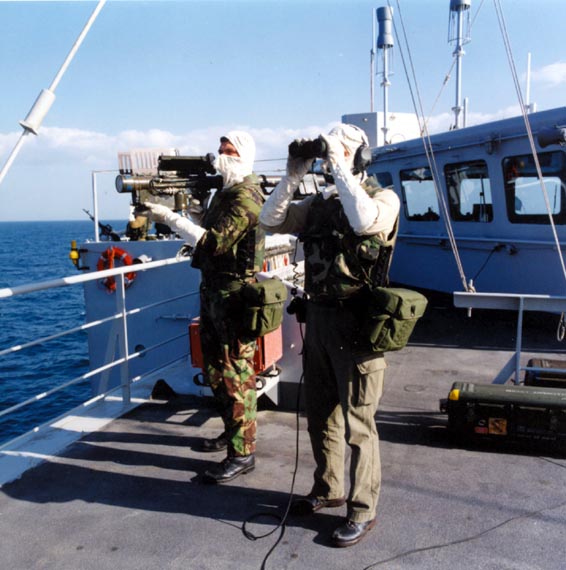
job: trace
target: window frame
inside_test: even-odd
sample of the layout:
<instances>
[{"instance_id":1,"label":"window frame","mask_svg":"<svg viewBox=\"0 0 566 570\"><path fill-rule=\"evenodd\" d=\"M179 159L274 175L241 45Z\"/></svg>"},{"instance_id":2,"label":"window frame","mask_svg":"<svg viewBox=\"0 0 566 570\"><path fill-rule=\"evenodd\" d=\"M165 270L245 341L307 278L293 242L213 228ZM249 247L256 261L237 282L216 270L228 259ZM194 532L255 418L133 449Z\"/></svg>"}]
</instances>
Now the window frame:
<instances>
[{"instance_id":1,"label":"window frame","mask_svg":"<svg viewBox=\"0 0 566 570\"><path fill-rule=\"evenodd\" d=\"M512 161L517 161L528 159L530 163L529 165L533 172L528 171L532 178L535 178L538 186L538 177L536 173L533 156L534 155L530 154L513 155L502 158L501 165L504 183L505 198L508 220L512 223L537 224L550 225L549 217L547 212L540 214L522 214L516 210L516 188L515 181L521 177L517 176L511 178L508 171L514 166L509 164ZM555 177L560 179L560 211L552 215L554 224L561 225L566 225L566 156L564 152L560 150L554 150L555 151L541 152L537 153L541 167L543 177L547 178ZM561 168L550 171L544 163L546 158L553 155L561 157ZM543 200L542 194L540 199Z\"/></svg>"},{"instance_id":2,"label":"window frame","mask_svg":"<svg viewBox=\"0 0 566 570\"><path fill-rule=\"evenodd\" d=\"M408 221L417 222L437 222L441 219L440 212L440 206L437 194L434 190L434 182L430 168L426 166L415 168L410 168L399 170L399 176L402 199L405 216ZM404 182L417 181L417 178L403 177L407 173L420 171L421 170L427 172L430 178L423 178L422 181L430 181L432 185L433 194L435 202L433 205L429 206L427 211L423 213L413 214L409 214L409 202ZM435 207L436 211L432 208Z\"/></svg>"},{"instance_id":3,"label":"window frame","mask_svg":"<svg viewBox=\"0 0 566 570\"><path fill-rule=\"evenodd\" d=\"M449 163L445 164L443 170L448 202L448 207L451 219L456 222L466 222L489 223L493 223L493 204L492 181L489 175L489 170L487 162L482 159L477 159L473 160ZM471 180L488 180L488 187L478 193L478 197L484 196L484 202L472 202L472 211L466 214L462 213L462 185L463 177L458 176L458 185L456 189L457 196L457 202L453 202L451 194L451 190L450 177L453 176L452 172L448 172L450 168L456 173L464 171L464 167L478 168L481 166L487 176L479 178L480 177L467 178ZM485 195L487 191L489 195L489 202L485 200Z\"/></svg>"}]
</instances>

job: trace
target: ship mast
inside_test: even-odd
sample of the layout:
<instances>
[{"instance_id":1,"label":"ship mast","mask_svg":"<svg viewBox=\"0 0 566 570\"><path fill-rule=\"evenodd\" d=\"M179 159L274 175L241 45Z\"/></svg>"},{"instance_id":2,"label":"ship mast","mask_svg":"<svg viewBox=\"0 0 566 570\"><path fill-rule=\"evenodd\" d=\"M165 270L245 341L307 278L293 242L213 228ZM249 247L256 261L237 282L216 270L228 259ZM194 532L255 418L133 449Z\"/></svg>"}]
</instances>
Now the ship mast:
<instances>
[{"instance_id":1,"label":"ship mast","mask_svg":"<svg viewBox=\"0 0 566 570\"><path fill-rule=\"evenodd\" d=\"M389 75L389 51L394 45L392 30L392 9L389 7L382 7L377 9L377 18L379 26L379 32L377 42L377 48L382 50L382 56L383 66L381 86L383 90L383 125L382 129L383 135L383 144L388 144L388 91L390 86Z\"/></svg>"},{"instance_id":2,"label":"ship mast","mask_svg":"<svg viewBox=\"0 0 566 570\"><path fill-rule=\"evenodd\" d=\"M27 136L32 134L37 136L41 125L55 99L55 91L60 81L106 1L107 0L100 0L71 49L65 60L51 84L49 88L42 90L24 120L20 121L23 131L20 137L4 165L0 171L0 185L19 152Z\"/></svg>"},{"instance_id":3,"label":"ship mast","mask_svg":"<svg viewBox=\"0 0 566 570\"><path fill-rule=\"evenodd\" d=\"M462 60L464 53L463 46L470 41L470 16L471 0L450 0L450 6L449 43L455 43L455 48L453 55L456 59L456 86L455 105L452 109L454 113L454 123L453 128L457 129L466 124L466 118L463 112L464 108L462 104ZM464 31L465 18L466 20L466 28Z\"/></svg>"},{"instance_id":4,"label":"ship mast","mask_svg":"<svg viewBox=\"0 0 566 570\"><path fill-rule=\"evenodd\" d=\"M376 52L375 48L376 44L375 31L375 20L373 16L373 8L372 10L372 40L370 54L370 112L373 113L374 111L374 88L375 66L375 56Z\"/></svg>"}]
</instances>

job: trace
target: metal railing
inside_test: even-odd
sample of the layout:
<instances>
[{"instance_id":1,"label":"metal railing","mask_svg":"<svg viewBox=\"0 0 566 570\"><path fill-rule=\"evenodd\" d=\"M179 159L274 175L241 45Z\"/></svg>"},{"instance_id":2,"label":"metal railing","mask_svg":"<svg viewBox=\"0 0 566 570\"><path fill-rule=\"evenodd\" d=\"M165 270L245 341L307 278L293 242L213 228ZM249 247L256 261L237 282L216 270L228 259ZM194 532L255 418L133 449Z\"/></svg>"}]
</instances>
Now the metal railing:
<instances>
[{"instance_id":1,"label":"metal railing","mask_svg":"<svg viewBox=\"0 0 566 570\"><path fill-rule=\"evenodd\" d=\"M517 315L517 323L515 345L515 352L493 381L492 384L504 384L512 375L514 384L521 384L521 372L525 371L540 372L563 372L562 370L551 368L544 369L537 367L521 365L521 357L523 346L523 323L525 311L533 311L560 314L566 313L566 297L545 295L523 294L477 293L455 292L454 297L454 306L470 310L474 308L483 309L504 310L515 311Z\"/></svg>"},{"instance_id":2,"label":"metal railing","mask_svg":"<svg viewBox=\"0 0 566 570\"><path fill-rule=\"evenodd\" d=\"M141 375L132 379L129 372L129 362L146 354L151 351L173 342L186 335L186 333L165 339L153 345L134 352L129 352L128 343L128 317L149 309L198 294L194 291L127 310L125 300L125 274L134 271L147 271L166 266L189 262L189 258L170 258L133 266L127 266L35 283L0 289L0 300L61 287L66 287L104 279L111 276L116 277L116 313L105 318L99 319L21 344L14 345L0 351L0 357L11 355L47 342L97 327L109 322L120 321L119 348L119 356L115 359L46 391L40 393L0 411L0 418L17 411L40 400L116 367L120 367L120 385L97 394L90 402L104 398L121 388L124 404L130 405L130 385L142 379ZM187 352L151 371L145 371L144 377L187 356Z\"/></svg>"}]
</instances>

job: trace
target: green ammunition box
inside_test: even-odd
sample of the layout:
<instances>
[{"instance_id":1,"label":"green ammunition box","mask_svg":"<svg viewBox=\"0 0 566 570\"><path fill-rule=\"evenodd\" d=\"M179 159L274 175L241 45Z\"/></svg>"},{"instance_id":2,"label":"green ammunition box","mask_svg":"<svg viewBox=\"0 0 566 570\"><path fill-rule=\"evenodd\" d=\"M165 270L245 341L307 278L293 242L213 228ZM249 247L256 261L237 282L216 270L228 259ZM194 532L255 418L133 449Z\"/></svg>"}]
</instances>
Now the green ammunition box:
<instances>
[{"instance_id":1,"label":"green ammunition box","mask_svg":"<svg viewBox=\"0 0 566 570\"><path fill-rule=\"evenodd\" d=\"M465 437L498 440L532 440L555 441L561 444L566 443L566 393L565 389L514 385L488 385L457 382L453 385L447 400L443 402L443 408L448 414L448 426L452 434Z\"/></svg>"}]
</instances>

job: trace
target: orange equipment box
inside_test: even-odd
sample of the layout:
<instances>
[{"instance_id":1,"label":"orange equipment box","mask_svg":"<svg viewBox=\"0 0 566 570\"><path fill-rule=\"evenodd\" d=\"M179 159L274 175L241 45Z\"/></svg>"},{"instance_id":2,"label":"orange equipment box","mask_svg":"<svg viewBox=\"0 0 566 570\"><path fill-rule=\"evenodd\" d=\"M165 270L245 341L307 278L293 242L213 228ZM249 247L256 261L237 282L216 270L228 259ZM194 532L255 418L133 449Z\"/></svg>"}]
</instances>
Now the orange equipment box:
<instances>
[{"instance_id":1,"label":"orange equipment box","mask_svg":"<svg viewBox=\"0 0 566 570\"><path fill-rule=\"evenodd\" d=\"M280 327L274 331L258 338L256 342L256 351L254 357L254 369L257 375L263 372L278 361L282 356L283 352L282 341L282 331ZM189 335L191 358L191 363L193 367L203 369L203 362L202 349L200 339L200 318L198 317L191 321L189 328Z\"/></svg>"}]
</instances>

